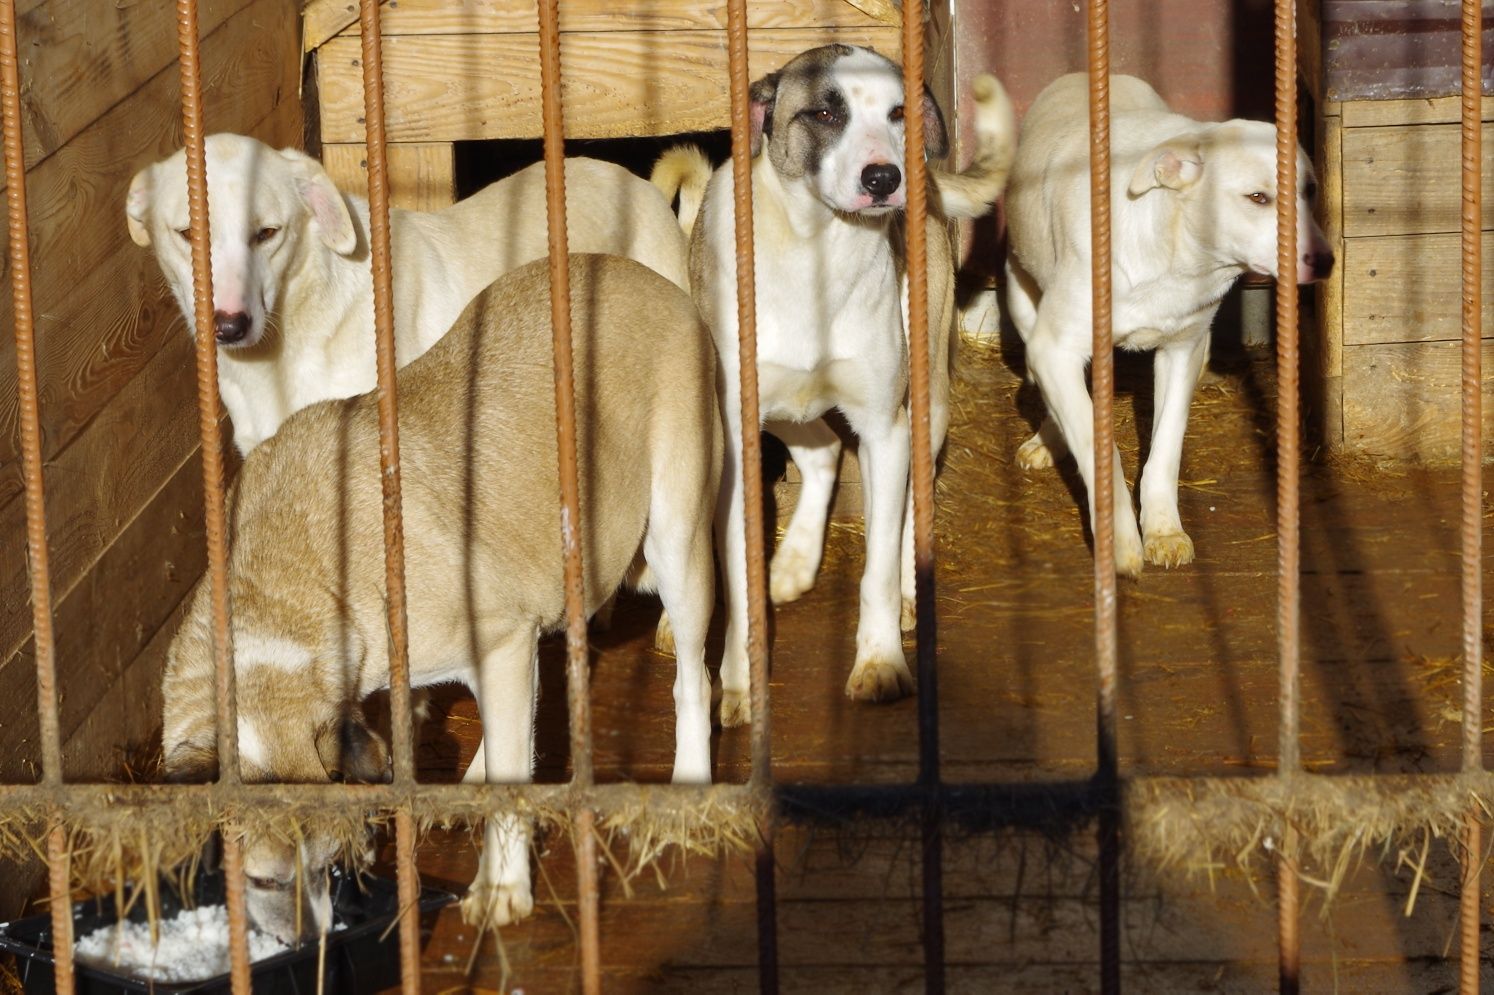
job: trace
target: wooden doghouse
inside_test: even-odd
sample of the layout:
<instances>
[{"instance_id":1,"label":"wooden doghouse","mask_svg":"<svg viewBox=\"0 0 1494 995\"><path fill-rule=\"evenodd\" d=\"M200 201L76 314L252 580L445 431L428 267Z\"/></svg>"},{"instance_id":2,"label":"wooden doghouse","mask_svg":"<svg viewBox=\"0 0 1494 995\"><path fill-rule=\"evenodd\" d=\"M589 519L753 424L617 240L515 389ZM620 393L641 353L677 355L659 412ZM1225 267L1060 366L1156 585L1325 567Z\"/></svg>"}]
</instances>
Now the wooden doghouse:
<instances>
[{"instance_id":1,"label":"wooden doghouse","mask_svg":"<svg viewBox=\"0 0 1494 995\"><path fill-rule=\"evenodd\" d=\"M1340 261L1320 297L1315 369L1308 377L1321 394L1314 399L1328 448L1377 455L1439 460L1456 458L1459 446L1460 318L1460 197L1459 4L1435 0L1393 3L1361 0L1327 0L1321 5L1301 4L1303 77L1317 108L1317 163L1322 182L1321 220ZM1484 28L1484 304L1484 380L1494 379L1494 233L1494 159L1487 150L1494 147L1494 31ZM1486 408L1486 432L1494 423L1494 412ZM1494 5L1484 3L1486 21Z\"/></svg>"},{"instance_id":2,"label":"wooden doghouse","mask_svg":"<svg viewBox=\"0 0 1494 995\"><path fill-rule=\"evenodd\" d=\"M384 5L382 18L389 164L396 206L430 208L449 203L454 193L453 143L486 139L537 138L541 133L537 17L534 5L503 0L402 0ZM565 126L567 138L612 138L669 135L729 127L725 5L715 0L652 0L636 4L578 0L560 5ZM336 181L351 190L366 189L363 87L356 4L346 0L310 0L305 7L304 46L315 54L323 158ZM899 7L888 0L794 0L784 3L748 3L750 72L753 78L774 70L806 48L833 42L867 45L895 58L900 48Z\"/></svg>"}]
</instances>

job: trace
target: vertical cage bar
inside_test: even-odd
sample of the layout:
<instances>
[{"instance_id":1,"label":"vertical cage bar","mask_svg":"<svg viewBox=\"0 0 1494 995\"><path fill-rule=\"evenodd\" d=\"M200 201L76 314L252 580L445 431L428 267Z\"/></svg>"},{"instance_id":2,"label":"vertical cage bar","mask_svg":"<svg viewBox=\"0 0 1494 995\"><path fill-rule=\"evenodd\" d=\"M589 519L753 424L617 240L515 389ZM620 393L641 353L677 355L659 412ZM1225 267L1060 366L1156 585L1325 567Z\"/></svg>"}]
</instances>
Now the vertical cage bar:
<instances>
[{"instance_id":1,"label":"vertical cage bar","mask_svg":"<svg viewBox=\"0 0 1494 995\"><path fill-rule=\"evenodd\" d=\"M373 285L386 593L391 730L395 784L408 788L414 786L414 773L401 488L387 159L379 0L359 0L368 174L371 261ZM395 812L397 892L401 914L399 933L402 989L408 995L419 992L419 923L416 911L419 887L414 860L413 820L407 806Z\"/></svg>"},{"instance_id":2,"label":"vertical cage bar","mask_svg":"<svg viewBox=\"0 0 1494 995\"><path fill-rule=\"evenodd\" d=\"M573 350L565 192L563 107L557 0L540 0L538 5L544 158L546 181L557 434L567 626L568 689L573 782L580 786L590 786L594 779L589 686L589 653L581 540ZM582 989L589 995L600 992L600 951L598 894L593 811L583 809L574 814L578 877Z\"/></svg>"},{"instance_id":3,"label":"vertical cage bar","mask_svg":"<svg viewBox=\"0 0 1494 995\"><path fill-rule=\"evenodd\" d=\"M766 587L762 501L759 392L757 367L753 203L751 172L751 113L745 0L728 0L726 5L738 315L741 424L741 450L747 583L747 645L750 685L752 762L751 783L766 791L772 784L771 726L769 708ZM776 887L774 877L773 826L766 821L760 828L760 847L756 862L759 983L762 993L777 993Z\"/></svg>"},{"instance_id":4,"label":"vertical cage bar","mask_svg":"<svg viewBox=\"0 0 1494 995\"><path fill-rule=\"evenodd\" d=\"M1094 630L1097 673L1097 789L1099 797L1100 929L1101 990L1115 993L1120 987L1118 762L1117 745L1117 601L1114 532L1115 482L1113 414L1114 379L1112 325L1111 205L1109 70L1109 0L1089 0L1086 9L1089 89L1091 223L1092 231L1092 350L1091 373L1094 436L1093 507L1095 619Z\"/></svg>"},{"instance_id":5,"label":"vertical cage bar","mask_svg":"<svg viewBox=\"0 0 1494 995\"><path fill-rule=\"evenodd\" d=\"M921 819L923 928L926 991L941 992L944 988L944 939L942 907L942 815L939 800L940 763L933 520L934 500L927 292L927 179L923 124L924 59L923 2L902 4L905 135L906 229L912 497L915 559L919 743L919 781L927 790Z\"/></svg>"},{"instance_id":6,"label":"vertical cage bar","mask_svg":"<svg viewBox=\"0 0 1494 995\"><path fill-rule=\"evenodd\" d=\"M209 203L205 155L197 0L178 0L177 9L180 77L193 278L194 320L199 426L202 447L205 528L212 613L219 780L236 785L240 780L234 663L230 621L225 500L213 311ZM250 988L247 911L244 898L243 868L238 842L225 834L225 873L232 989L235 995L248 995Z\"/></svg>"},{"instance_id":7,"label":"vertical cage bar","mask_svg":"<svg viewBox=\"0 0 1494 995\"><path fill-rule=\"evenodd\" d=\"M1481 282L1482 112L1482 0L1464 0L1462 6L1461 153L1462 371L1462 562L1463 662L1462 769L1468 773L1482 772L1482 441ZM1465 993L1479 991L1482 831L1477 811L1470 806L1465 828L1464 862L1460 896L1460 988Z\"/></svg>"},{"instance_id":8,"label":"vertical cage bar","mask_svg":"<svg viewBox=\"0 0 1494 995\"><path fill-rule=\"evenodd\" d=\"M1297 201L1297 97L1295 0L1275 0L1275 96L1277 175L1277 423L1278 641L1279 663L1279 777L1293 779L1300 770L1299 719L1300 607L1299 471L1300 457ZM1278 900L1279 982L1281 992L1296 993L1300 983L1299 886L1295 862L1296 834L1289 825L1283 831L1277 858Z\"/></svg>"}]
</instances>

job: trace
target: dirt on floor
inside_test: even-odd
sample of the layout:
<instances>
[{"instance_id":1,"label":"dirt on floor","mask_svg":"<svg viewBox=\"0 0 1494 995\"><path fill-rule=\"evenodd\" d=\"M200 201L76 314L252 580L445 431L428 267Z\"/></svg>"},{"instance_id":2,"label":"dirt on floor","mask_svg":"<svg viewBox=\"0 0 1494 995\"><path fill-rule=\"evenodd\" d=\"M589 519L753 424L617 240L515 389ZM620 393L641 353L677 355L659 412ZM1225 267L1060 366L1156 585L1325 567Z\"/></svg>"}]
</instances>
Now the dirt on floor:
<instances>
[{"instance_id":1,"label":"dirt on floor","mask_svg":"<svg viewBox=\"0 0 1494 995\"><path fill-rule=\"evenodd\" d=\"M993 345L962 350L938 495L939 710L944 781L988 785L1085 785L1095 767L1092 565L1079 488L1072 468L1023 473L1012 458L1042 414L1036 389L1023 382L1019 350ZM1246 776L1273 771L1277 758L1274 358L1221 343L1195 399L1182 469L1181 514L1198 552L1194 564L1120 582L1120 762L1123 775ZM1459 768L1458 480L1455 468L1409 467L1307 453L1302 482L1302 753L1308 770L1330 773L1448 772ZM952 834L945 847L945 915L951 991L1086 991L1098 987L1094 826L1061 820L1038 829ZM781 976L785 991L921 991L918 827L913 822L840 820L828 815L783 829L777 845ZM909 783L918 773L917 699L878 706L851 703L842 692L854 655L862 535L858 521L834 522L817 588L773 613L772 690L775 776L781 783ZM682 861L628 886L604 867L602 941L607 991L751 991L757 988L753 873L744 858ZM1426 852L1392 852L1351 869L1342 893L1327 911L1309 887L1304 922L1307 987L1363 991L1439 991L1454 984L1455 866L1445 841L1426 840ZM1251 991L1275 987L1275 918L1267 891L1224 864L1204 874L1156 876L1129 867L1122 911L1126 982L1143 990ZM425 956L426 989L562 991L575 987L574 876L569 843L551 840L539 867L535 917L482 940L450 909L435 920ZM610 632L596 634L593 691L598 780L667 781L672 759L672 662L649 649L657 603L627 597ZM455 780L479 738L471 700L449 693L422 746L421 765L430 780ZM1118 442L1132 487L1151 421L1148 357L1119 357ZM549 644L543 662L538 778L558 782L568 777L562 648ZM470 836L451 832L422 849L422 873L459 891L476 870ZM744 781L748 772L748 730L716 731L716 780Z\"/></svg>"}]
</instances>

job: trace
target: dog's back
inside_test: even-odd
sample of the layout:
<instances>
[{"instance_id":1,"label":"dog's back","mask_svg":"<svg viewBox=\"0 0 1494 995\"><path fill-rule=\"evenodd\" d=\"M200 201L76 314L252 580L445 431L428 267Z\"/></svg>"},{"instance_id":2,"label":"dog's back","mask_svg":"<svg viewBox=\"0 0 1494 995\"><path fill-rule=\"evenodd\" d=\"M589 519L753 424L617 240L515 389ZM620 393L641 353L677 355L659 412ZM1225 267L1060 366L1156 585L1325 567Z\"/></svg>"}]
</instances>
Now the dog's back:
<instances>
[{"instance_id":1,"label":"dog's back","mask_svg":"<svg viewBox=\"0 0 1494 995\"><path fill-rule=\"evenodd\" d=\"M563 614L561 529L547 262L538 261L506 275L472 301L446 337L398 375L412 673L470 657L488 627L523 619L543 630L557 626ZM698 508L706 536L719 468L720 439L710 341L687 295L639 263L611 256L571 256L577 438L588 612L621 583L638 552L662 483ZM379 686L385 672L381 500L376 394L315 405L295 415L245 462L233 502L235 625L290 615L343 612L368 649L362 692ZM207 600L199 597L192 622L206 620Z\"/></svg>"}]
</instances>

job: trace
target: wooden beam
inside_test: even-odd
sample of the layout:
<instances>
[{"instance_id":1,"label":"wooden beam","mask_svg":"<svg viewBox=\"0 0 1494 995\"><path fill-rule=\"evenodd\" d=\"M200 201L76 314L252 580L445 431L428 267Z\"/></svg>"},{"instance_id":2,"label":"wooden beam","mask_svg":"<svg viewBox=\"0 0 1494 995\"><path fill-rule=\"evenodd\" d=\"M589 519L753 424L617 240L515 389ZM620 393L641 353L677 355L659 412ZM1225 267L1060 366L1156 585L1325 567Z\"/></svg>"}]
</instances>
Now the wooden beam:
<instances>
[{"instance_id":1,"label":"wooden beam","mask_svg":"<svg viewBox=\"0 0 1494 995\"><path fill-rule=\"evenodd\" d=\"M104 5L95 0L42 0L18 12L17 37L25 56L20 61L25 160L29 169L78 135L109 109L141 88L150 79L169 67L174 75L178 48L175 6L168 3L115 3ZM206 39L234 15L253 4L253 0L199 0L200 31Z\"/></svg>"},{"instance_id":2,"label":"wooden beam","mask_svg":"<svg viewBox=\"0 0 1494 995\"><path fill-rule=\"evenodd\" d=\"M1461 204L1460 167L1460 128L1456 125L1424 124L1366 128L1343 128L1344 233L1345 237L1459 232ZM1484 188L1494 190L1494 156L1484 156ZM1484 201L1482 228L1494 228L1494 197ZM1494 124L1484 125L1484 144L1494 147Z\"/></svg>"},{"instance_id":3,"label":"wooden beam","mask_svg":"<svg viewBox=\"0 0 1494 995\"><path fill-rule=\"evenodd\" d=\"M728 119L725 38L721 32L598 32L567 35L562 50L567 137L587 138L659 135L727 127ZM540 135L538 37L526 34L466 36L394 36L384 42L388 137L393 143L534 137ZM318 56L323 141L358 143L364 139L361 51L356 37L327 42ZM810 46L836 41L872 46L893 57L898 53L899 30L885 27L868 29L764 30L752 34L751 73L755 77L777 68Z\"/></svg>"},{"instance_id":4,"label":"wooden beam","mask_svg":"<svg viewBox=\"0 0 1494 995\"><path fill-rule=\"evenodd\" d=\"M1342 310L1343 342L1347 345L1461 340L1461 272L1460 235L1434 234L1347 239L1339 268L1344 282ZM1494 233L1486 232L1483 237L1483 322L1488 338L1494 328Z\"/></svg>"},{"instance_id":5,"label":"wooden beam","mask_svg":"<svg viewBox=\"0 0 1494 995\"><path fill-rule=\"evenodd\" d=\"M174 63L28 173L45 458L50 462L146 363L170 332L182 335L183 322L149 250L134 246L126 230L122 206L135 171L180 148L179 81ZM292 144L301 133L292 0L258 0L204 40L203 61L209 128L249 133L276 144ZM16 431L17 409L10 294L0 294L0 506L12 500L20 489Z\"/></svg>"},{"instance_id":6,"label":"wooden beam","mask_svg":"<svg viewBox=\"0 0 1494 995\"><path fill-rule=\"evenodd\" d=\"M1461 119L1461 99L1458 95L1439 98L1365 101L1346 101L1341 104L1344 127L1363 127L1417 124L1458 123ZM1482 101L1482 120L1487 121L1494 120L1494 97L1485 96Z\"/></svg>"},{"instance_id":7,"label":"wooden beam","mask_svg":"<svg viewBox=\"0 0 1494 995\"><path fill-rule=\"evenodd\" d=\"M1458 458L1460 439L1460 342L1432 342L1426 343L1360 345L1344 347L1343 396L1345 447L1353 451L1390 457L1449 462ZM1483 351L1484 391L1494 379L1494 343L1486 339ZM1485 406L1484 419L1485 439L1494 439L1494 406Z\"/></svg>"},{"instance_id":8,"label":"wooden beam","mask_svg":"<svg viewBox=\"0 0 1494 995\"><path fill-rule=\"evenodd\" d=\"M511 0L402 0L395 4L381 3L381 30L385 36L421 34L464 35L534 33L538 30L534 3L515 3ZM567 0L559 6L561 32L725 30L725 4L717 0L649 0L621 5L613 0ZM784 0L772 3L749 3L747 9L749 29L899 26L896 8L885 0ZM357 3L352 0L312 0L304 9L303 49L311 52L339 35L357 36Z\"/></svg>"},{"instance_id":9,"label":"wooden beam","mask_svg":"<svg viewBox=\"0 0 1494 995\"><path fill-rule=\"evenodd\" d=\"M451 205L455 199L454 146L448 142L436 143L399 143L386 145L387 151L391 207L408 210L433 211ZM340 190L367 198L367 176L366 144L323 143L322 163Z\"/></svg>"}]
</instances>

